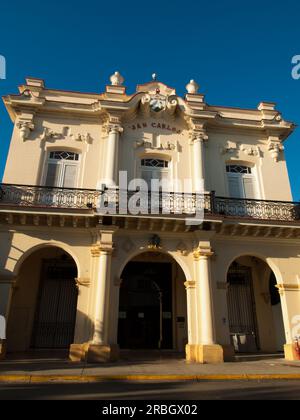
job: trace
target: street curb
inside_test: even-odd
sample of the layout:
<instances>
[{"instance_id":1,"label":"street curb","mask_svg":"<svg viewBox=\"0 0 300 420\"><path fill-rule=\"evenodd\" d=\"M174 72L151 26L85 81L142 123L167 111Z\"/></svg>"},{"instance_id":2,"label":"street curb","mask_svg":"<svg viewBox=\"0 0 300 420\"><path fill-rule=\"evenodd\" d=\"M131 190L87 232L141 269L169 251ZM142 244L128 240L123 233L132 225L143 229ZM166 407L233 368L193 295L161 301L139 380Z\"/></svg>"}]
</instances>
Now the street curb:
<instances>
[{"instance_id":1,"label":"street curb","mask_svg":"<svg viewBox=\"0 0 300 420\"><path fill-rule=\"evenodd\" d=\"M222 375L0 375L0 383L23 383L27 384L48 383L93 383L110 381L192 381L196 382L201 381L249 381L254 380L258 381L267 380L300 380L300 374L245 374L227 375Z\"/></svg>"}]
</instances>

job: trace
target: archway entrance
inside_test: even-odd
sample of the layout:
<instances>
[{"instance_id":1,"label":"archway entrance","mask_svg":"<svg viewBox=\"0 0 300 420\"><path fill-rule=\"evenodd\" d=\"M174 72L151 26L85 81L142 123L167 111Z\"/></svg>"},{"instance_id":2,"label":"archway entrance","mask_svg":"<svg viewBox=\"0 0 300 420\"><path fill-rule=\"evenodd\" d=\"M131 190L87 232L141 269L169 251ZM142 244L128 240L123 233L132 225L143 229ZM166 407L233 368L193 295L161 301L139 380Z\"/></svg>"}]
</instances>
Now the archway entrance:
<instances>
[{"instance_id":1,"label":"archway entrance","mask_svg":"<svg viewBox=\"0 0 300 420\"><path fill-rule=\"evenodd\" d=\"M38 250L31 255L22 263L12 301L8 325L7 341L8 345L8 352L23 352L31 350L40 350L67 349L74 340L78 293L75 280L77 276L77 268L73 259L60 248L49 247Z\"/></svg>"},{"instance_id":2,"label":"archway entrance","mask_svg":"<svg viewBox=\"0 0 300 420\"><path fill-rule=\"evenodd\" d=\"M185 279L182 271L178 264L166 255L158 253L147 253L136 258L127 264L122 274L122 282L120 290L118 342L121 349L132 350L174 350L183 351L187 340L186 298L184 284Z\"/></svg>"},{"instance_id":3,"label":"archway entrance","mask_svg":"<svg viewBox=\"0 0 300 420\"><path fill-rule=\"evenodd\" d=\"M285 342L285 338L282 313L279 293L276 287L276 279L274 274L268 265L263 261L255 257L241 257L234 261L230 267L227 275L228 287L227 299L228 307L229 326L231 341L236 353L272 353L283 352L283 347Z\"/></svg>"}]
</instances>

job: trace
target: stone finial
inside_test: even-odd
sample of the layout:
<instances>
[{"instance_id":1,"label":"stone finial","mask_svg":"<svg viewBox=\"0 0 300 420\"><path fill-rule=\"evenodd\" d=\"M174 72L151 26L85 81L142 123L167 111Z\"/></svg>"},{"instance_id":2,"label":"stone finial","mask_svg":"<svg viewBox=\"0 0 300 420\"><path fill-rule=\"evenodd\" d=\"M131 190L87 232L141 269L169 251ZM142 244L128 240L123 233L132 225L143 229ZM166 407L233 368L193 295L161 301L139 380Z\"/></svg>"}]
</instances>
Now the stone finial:
<instances>
[{"instance_id":1,"label":"stone finial","mask_svg":"<svg viewBox=\"0 0 300 420\"><path fill-rule=\"evenodd\" d=\"M111 85L116 86L120 86L124 83L124 79L120 73L118 72L116 72L110 77Z\"/></svg>"},{"instance_id":2,"label":"stone finial","mask_svg":"<svg viewBox=\"0 0 300 420\"><path fill-rule=\"evenodd\" d=\"M199 89L199 85L194 81L196 80L190 80L190 82L186 85L186 89L189 95L190 94L197 94Z\"/></svg>"}]
</instances>

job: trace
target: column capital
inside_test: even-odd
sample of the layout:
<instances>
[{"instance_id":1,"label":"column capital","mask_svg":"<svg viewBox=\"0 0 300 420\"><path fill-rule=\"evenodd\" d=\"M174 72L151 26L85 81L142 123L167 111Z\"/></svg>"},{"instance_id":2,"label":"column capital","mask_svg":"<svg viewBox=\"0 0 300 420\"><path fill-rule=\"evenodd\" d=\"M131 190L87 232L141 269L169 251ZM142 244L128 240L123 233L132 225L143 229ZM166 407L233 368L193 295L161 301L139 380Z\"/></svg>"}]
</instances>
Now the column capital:
<instances>
[{"instance_id":1,"label":"column capital","mask_svg":"<svg viewBox=\"0 0 300 420\"><path fill-rule=\"evenodd\" d=\"M207 135L205 130L197 130L193 129L190 133L190 139L193 144L198 143L203 143L207 141L208 141L208 135Z\"/></svg>"},{"instance_id":2,"label":"column capital","mask_svg":"<svg viewBox=\"0 0 300 420\"><path fill-rule=\"evenodd\" d=\"M120 124L111 123L107 125L107 134L119 134L123 133L124 129L123 128Z\"/></svg>"},{"instance_id":3,"label":"column capital","mask_svg":"<svg viewBox=\"0 0 300 420\"><path fill-rule=\"evenodd\" d=\"M107 119L103 127L105 133L108 135L111 133L114 134L121 134L124 130L122 124L121 116L119 115L113 115L109 114L107 117Z\"/></svg>"},{"instance_id":4,"label":"column capital","mask_svg":"<svg viewBox=\"0 0 300 420\"><path fill-rule=\"evenodd\" d=\"M194 257L195 260L197 261L201 259L207 259L213 256L214 254L214 252L211 247L207 247L200 246L196 248L193 253Z\"/></svg>"},{"instance_id":5,"label":"column capital","mask_svg":"<svg viewBox=\"0 0 300 420\"><path fill-rule=\"evenodd\" d=\"M186 281L184 284L184 285L187 290L190 289L195 289L196 287L196 281Z\"/></svg>"},{"instance_id":6,"label":"column capital","mask_svg":"<svg viewBox=\"0 0 300 420\"><path fill-rule=\"evenodd\" d=\"M112 255L113 251L114 251L114 247L113 243L101 243L101 244L94 246L91 249L91 253L92 257L99 257L102 255Z\"/></svg>"}]
</instances>

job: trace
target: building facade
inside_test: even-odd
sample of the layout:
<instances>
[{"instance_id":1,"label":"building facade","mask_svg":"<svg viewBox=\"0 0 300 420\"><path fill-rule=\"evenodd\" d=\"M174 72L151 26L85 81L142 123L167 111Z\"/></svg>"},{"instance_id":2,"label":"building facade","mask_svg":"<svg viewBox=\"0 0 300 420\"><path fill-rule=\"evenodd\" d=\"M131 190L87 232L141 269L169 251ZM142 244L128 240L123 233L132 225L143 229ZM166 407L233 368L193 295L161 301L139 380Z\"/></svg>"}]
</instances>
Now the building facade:
<instances>
[{"instance_id":1,"label":"building facade","mask_svg":"<svg viewBox=\"0 0 300 420\"><path fill-rule=\"evenodd\" d=\"M69 349L70 359L106 362L120 357L120 349L151 350L171 350L185 353L187 360L200 363L218 363L232 359L235 353L276 353L284 350L287 360L296 360L299 356L300 316L300 211L297 202L293 204L284 154L284 142L296 127L284 119L273 103L260 103L257 109L242 109L208 105L196 82L192 81L186 86L187 92L184 98L179 97L175 90L156 80L138 86L135 94L127 95L122 75L115 73L102 95L47 89L41 79L28 78L17 94L3 97L14 126L6 167L0 193L0 315L5 316L7 324L6 338L0 341L1 357L10 352L25 352L31 349ZM168 191L162 186L168 182Z\"/></svg>"}]
</instances>

